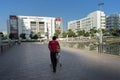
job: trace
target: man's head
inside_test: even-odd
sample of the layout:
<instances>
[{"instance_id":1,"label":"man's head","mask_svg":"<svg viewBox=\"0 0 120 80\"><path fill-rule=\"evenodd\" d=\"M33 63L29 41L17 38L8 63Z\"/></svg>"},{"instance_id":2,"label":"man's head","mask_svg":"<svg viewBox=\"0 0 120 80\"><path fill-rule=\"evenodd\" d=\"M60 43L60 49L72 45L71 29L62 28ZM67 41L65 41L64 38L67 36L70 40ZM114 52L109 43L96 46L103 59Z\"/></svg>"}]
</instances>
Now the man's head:
<instances>
[{"instance_id":1,"label":"man's head","mask_svg":"<svg viewBox=\"0 0 120 80\"><path fill-rule=\"evenodd\" d=\"M52 40L56 40L57 38L58 37L54 36L53 35Z\"/></svg>"}]
</instances>

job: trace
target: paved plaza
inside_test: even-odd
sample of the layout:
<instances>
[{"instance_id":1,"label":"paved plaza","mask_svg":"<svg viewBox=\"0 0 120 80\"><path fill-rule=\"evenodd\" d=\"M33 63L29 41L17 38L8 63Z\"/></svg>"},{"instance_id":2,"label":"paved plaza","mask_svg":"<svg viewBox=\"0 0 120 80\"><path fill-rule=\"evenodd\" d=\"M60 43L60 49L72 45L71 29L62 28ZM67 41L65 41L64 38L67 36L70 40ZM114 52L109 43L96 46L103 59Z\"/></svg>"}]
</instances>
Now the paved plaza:
<instances>
[{"instance_id":1,"label":"paved plaza","mask_svg":"<svg viewBox=\"0 0 120 80\"><path fill-rule=\"evenodd\" d=\"M82 50L67 48L62 47L61 56L62 67L58 66L57 68L57 72L55 73L52 72L52 69L50 65L50 61L49 52L48 48L46 44L41 44L37 42L33 43L23 43L20 45L16 45L11 48L0 55L0 80L120 80L120 56L109 55L107 54L103 54L92 52Z\"/></svg>"}]
</instances>

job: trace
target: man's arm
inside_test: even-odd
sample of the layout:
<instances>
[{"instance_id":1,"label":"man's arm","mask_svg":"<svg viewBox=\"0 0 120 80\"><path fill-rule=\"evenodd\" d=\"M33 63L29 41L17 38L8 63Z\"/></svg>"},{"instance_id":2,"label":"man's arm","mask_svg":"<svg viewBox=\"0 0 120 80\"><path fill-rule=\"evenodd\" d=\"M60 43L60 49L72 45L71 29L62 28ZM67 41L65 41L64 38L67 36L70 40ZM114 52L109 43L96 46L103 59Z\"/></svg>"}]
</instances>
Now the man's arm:
<instances>
[{"instance_id":1,"label":"man's arm","mask_svg":"<svg viewBox=\"0 0 120 80\"><path fill-rule=\"evenodd\" d=\"M57 42L57 48L60 49L60 45L58 41Z\"/></svg>"}]
</instances>

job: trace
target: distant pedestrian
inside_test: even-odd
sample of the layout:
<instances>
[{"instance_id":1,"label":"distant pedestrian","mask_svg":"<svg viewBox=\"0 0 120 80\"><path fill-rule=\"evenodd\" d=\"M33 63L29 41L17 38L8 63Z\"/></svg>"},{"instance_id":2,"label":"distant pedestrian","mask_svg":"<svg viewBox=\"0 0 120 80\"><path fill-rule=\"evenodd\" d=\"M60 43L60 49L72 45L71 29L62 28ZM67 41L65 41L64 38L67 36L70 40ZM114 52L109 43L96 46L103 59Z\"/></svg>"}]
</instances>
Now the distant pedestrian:
<instances>
[{"instance_id":1,"label":"distant pedestrian","mask_svg":"<svg viewBox=\"0 0 120 80\"><path fill-rule=\"evenodd\" d=\"M49 41L48 46L48 47L50 51L50 56L53 69L53 72L56 72L57 62L57 55L60 50L60 46L58 41L56 39L58 38L55 36L53 36L51 41Z\"/></svg>"}]
</instances>

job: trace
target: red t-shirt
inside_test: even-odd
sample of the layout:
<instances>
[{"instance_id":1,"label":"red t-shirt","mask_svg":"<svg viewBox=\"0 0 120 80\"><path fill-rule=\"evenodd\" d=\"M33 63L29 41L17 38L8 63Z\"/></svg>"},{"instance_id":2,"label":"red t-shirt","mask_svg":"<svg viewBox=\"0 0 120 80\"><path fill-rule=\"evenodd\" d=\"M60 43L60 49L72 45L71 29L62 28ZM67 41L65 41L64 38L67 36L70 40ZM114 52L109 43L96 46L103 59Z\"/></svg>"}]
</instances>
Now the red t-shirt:
<instances>
[{"instance_id":1,"label":"red t-shirt","mask_svg":"<svg viewBox=\"0 0 120 80\"><path fill-rule=\"evenodd\" d=\"M58 46L60 49L60 46L58 42L59 41L53 40L51 41L50 42L49 40L48 47L51 53L52 52L59 52L57 51L58 49L57 50Z\"/></svg>"}]
</instances>

